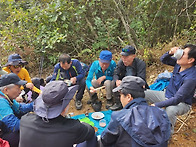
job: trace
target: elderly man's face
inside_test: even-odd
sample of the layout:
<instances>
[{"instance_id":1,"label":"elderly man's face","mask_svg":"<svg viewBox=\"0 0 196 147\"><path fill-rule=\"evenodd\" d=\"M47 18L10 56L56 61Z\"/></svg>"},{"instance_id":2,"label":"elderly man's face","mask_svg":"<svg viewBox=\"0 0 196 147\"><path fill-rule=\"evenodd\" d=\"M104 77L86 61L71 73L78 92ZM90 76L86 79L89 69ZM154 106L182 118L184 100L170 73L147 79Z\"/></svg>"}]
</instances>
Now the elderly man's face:
<instances>
[{"instance_id":1,"label":"elderly man's face","mask_svg":"<svg viewBox=\"0 0 196 147\"><path fill-rule=\"evenodd\" d=\"M104 71L110 66L110 63L102 63L99 58L99 64L103 72Z\"/></svg>"},{"instance_id":2,"label":"elderly man's face","mask_svg":"<svg viewBox=\"0 0 196 147\"><path fill-rule=\"evenodd\" d=\"M128 56L121 56L121 58L125 66L131 66L136 55L134 54L132 54Z\"/></svg>"},{"instance_id":3,"label":"elderly man's face","mask_svg":"<svg viewBox=\"0 0 196 147\"><path fill-rule=\"evenodd\" d=\"M4 90L4 92L11 100L12 98L12 100L16 98L20 95L21 91L20 87L22 86L19 85L14 85L10 87L6 87Z\"/></svg>"}]
</instances>

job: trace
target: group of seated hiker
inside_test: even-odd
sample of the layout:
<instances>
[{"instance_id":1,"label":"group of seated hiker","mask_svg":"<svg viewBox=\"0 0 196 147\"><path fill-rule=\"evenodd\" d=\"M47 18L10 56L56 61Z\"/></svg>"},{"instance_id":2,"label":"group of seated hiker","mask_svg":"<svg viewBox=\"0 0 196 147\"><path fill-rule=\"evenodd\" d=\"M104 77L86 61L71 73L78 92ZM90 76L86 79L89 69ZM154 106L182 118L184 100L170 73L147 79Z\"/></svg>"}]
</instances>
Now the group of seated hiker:
<instances>
[{"instance_id":1,"label":"group of seated hiker","mask_svg":"<svg viewBox=\"0 0 196 147\"><path fill-rule=\"evenodd\" d=\"M174 128L176 121L176 116L184 114L190 110L194 93L196 88L196 46L188 43L183 49L177 58L172 56L179 50L179 47L173 47L161 57L161 61L165 64L174 66L173 72L166 90L162 91L158 91L150 90L146 81L146 69L145 62L140 59L136 58L136 49L130 45L125 46L121 52L121 58L117 65L112 59L112 53L107 50L100 51L99 60L94 61L90 67L87 77L85 81L85 71L81 64L77 59L73 59L67 54L60 54L59 61L55 66L53 75L41 92L39 89L33 90L36 88L32 82L27 71L23 66L27 63L17 54L9 55L8 62L1 70L0 85L0 104L1 138L8 141L11 147L35 147L39 147L46 146L51 147L56 146L61 147L70 147L76 144L80 147L113 146L117 147L138 146L153 146L166 147L169 139L174 132ZM87 88L91 99L88 102L95 110L100 111L95 105L101 103L98 99L96 87L105 86L106 94L106 108L112 110L120 110L112 112L111 120L105 130L102 132L100 140L96 139L94 128L88 124L66 117L69 108L69 104L75 93L76 93L75 105L77 110L82 109L82 100L85 88ZM33 99L33 101L26 104L17 102L16 99L20 95L22 88L26 91L36 91L38 97ZM71 80L69 85L66 80Z\"/></svg>"}]
</instances>

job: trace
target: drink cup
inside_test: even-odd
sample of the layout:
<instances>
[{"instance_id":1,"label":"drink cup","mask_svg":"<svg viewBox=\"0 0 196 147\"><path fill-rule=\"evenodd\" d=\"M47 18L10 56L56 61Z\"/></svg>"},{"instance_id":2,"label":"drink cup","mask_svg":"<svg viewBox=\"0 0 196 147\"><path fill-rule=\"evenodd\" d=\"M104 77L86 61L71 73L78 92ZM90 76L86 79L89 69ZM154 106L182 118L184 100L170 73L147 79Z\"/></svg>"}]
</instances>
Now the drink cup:
<instances>
[{"instance_id":1,"label":"drink cup","mask_svg":"<svg viewBox=\"0 0 196 147\"><path fill-rule=\"evenodd\" d=\"M101 119L99 122L99 124L101 127L105 127L106 125L106 120L105 119Z\"/></svg>"},{"instance_id":2,"label":"drink cup","mask_svg":"<svg viewBox=\"0 0 196 147\"><path fill-rule=\"evenodd\" d=\"M174 52L174 56L177 60L181 59L182 55L183 57L183 51L184 53L183 49L179 49L181 48L177 49L175 53Z\"/></svg>"}]
</instances>

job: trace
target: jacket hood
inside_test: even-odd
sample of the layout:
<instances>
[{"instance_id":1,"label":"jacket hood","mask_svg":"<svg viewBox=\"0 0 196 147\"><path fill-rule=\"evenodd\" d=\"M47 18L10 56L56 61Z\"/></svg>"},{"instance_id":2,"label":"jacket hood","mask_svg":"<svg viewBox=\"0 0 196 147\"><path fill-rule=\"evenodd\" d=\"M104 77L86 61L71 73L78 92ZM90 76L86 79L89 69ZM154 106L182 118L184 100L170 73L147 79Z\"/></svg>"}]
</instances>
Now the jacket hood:
<instances>
[{"instance_id":1,"label":"jacket hood","mask_svg":"<svg viewBox=\"0 0 196 147\"><path fill-rule=\"evenodd\" d=\"M157 107L152 106L148 106L143 98L139 98L132 100L123 110L125 115L118 115L117 122L118 120L120 124L124 129L134 140L136 142L142 146L158 146L163 144L168 141L168 140L170 136L170 124L169 120L165 111Z\"/></svg>"}]
</instances>

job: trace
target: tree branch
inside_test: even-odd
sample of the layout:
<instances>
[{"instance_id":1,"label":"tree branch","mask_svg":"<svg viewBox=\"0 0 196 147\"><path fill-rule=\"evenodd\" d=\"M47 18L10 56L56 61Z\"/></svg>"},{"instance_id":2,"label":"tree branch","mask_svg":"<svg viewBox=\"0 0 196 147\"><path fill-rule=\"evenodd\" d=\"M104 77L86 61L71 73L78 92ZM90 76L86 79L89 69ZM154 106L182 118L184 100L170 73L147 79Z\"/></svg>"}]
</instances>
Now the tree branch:
<instances>
[{"instance_id":1,"label":"tree branch","mask_svg":"<svg viewBox=\"0 0 196 147\"><path fill-rule=\"evenodd\" d=\"M85 17L87 23L90 28L90 29L94 35L97 40L98 36L94 30L92 25L88 19L89 18Z\"/></svg>"},{"instance_id":2,"label":"tree branch","mask_svg":"<svg viewBox=\"0 0 196 147\"><path fill-rule=\"evenodd\" d=\"M160 7L159 8L156 14L155 15L155 16L151 25L150 30L151 30L154 23L158 14L160 11L165 1L166 0L163 0Z\"/></svg>"},{"instance_id":3,"label":"tree branch","mask_svg":"<svg viewBox=\"0 0 196 147\"><path fill-rule=\"evenodd\" d=\"M113 1L115 4L119 15L124 26L125 30L127 34L128 39L130 44L133 44L137 49L137 46L133 40L130 35L131 35L131 33L129 27L129 26L125 20L125 19L116 1L114 0Z\"/></svg>"},{"instance_id":4,"label":"tree branch","mask_svg":"<svg viewBox=\"0 0 196 147\"><path fill-rule=\"evenodd\" d=\"M196 0L194 0L187 8L187 6L186 4L186 8L182 9L181 10L179 14L177 16L175 25L173 38L175 38L177 28L178 22L178 18L182 13L193 5L196 1Z\"/></svg>"}]
</instances>

